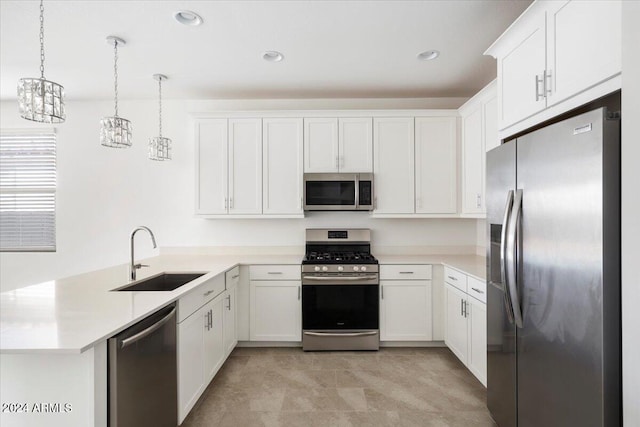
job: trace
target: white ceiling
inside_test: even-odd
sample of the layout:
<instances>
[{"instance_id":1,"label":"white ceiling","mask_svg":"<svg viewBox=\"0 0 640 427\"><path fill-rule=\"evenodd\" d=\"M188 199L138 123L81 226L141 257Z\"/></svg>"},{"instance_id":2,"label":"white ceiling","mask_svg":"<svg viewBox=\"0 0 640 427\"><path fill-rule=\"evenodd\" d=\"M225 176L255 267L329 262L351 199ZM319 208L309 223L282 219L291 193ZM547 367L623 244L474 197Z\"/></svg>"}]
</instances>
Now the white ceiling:
<instances>
[{"instance_id":1,"label":"white ceiling","mask_svg":"<svg viewBox=\"0 0 640 427\"><path fill-rule=\"evenodd\" d=\"M495 77L495 61L482 53L529 4L528 0L376 1L57 1L45 1L45 77L65 86L68 99L108 98L113 96L113 48L105 43L106 35L117 35L128 42L120 49L119 70L120 98L153 98L157 96L157 83L150 77L155 73L164 73L171 79L162 86L165 97L194 99L229 98L403 98L471 96ZM38 0L2 1L0 5L0 95L1 99L15 99L18 78L39 76ZM181 9L197 11L205 22L199 27L189 27L176 23L172 13ZM279 50L286 58L280 63L268 63L260 57L265 50ZM429 49L441 50L441 56L434 61L417 61L416 54Z\"/></svg>"}]
</instances>

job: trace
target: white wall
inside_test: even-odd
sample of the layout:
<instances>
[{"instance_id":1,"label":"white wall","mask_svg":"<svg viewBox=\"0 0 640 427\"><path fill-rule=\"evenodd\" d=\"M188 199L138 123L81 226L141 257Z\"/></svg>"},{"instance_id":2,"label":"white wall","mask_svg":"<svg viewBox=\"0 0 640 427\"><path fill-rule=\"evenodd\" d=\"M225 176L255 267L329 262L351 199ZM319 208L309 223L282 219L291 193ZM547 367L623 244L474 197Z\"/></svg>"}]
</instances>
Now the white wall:
<instances>
[{"instance_id":1,"label":"white wall","mask_svg":"<svg viewBox=\"0 0 640 427\"><path fill-rule=\"evenodd\" d=\"M146 140L157 133L157 103L153 101L129 101L120 103L120 114L134 122L134 147L123 150L105 148L99 145L99 118L112 114L113 107L110 101L68 103L66 123L58 126L57 253L0 253L0 279L2 291L126 262L128 257L128 234L137 225L147 225L153 230L161 247L190 246L296 246L302 254L305 228L329 226L372 228L375 247L438 246L448 252L453 245L474 252L476 243L476 220L443 219L371 220L366 213L315 213L298 220L204 220L193 217L194 195L194 146L188 112L245 109L400 108L457 108L465 98L426 100L328 100L186 101L169 101L164 104L163 134L173 139L173 160L169 162L153 162L147 159ZM4 128L47 127L32 124L18 117L16 103L3 101L0 111L0 126ZM136 251L139 258L155 254L146 235L138 233Z\"/></svg>"},{"instance_id":2,"label":"white wall","mask_svg":"<svg viewBox=\"0 0 640 427\"><path fill-rule=\"evenodd\" d=\"M640 54L638 48L640 37L640 1L622 1L622 34L623 38L622 55L623 78L622 83L622 292L623 356L623 406L625 426L640 426L640 276L638 265L640 258L640 192L638 185L640 178L640 130L636 122L640 116Z\"/></svg>"}]
</instances>

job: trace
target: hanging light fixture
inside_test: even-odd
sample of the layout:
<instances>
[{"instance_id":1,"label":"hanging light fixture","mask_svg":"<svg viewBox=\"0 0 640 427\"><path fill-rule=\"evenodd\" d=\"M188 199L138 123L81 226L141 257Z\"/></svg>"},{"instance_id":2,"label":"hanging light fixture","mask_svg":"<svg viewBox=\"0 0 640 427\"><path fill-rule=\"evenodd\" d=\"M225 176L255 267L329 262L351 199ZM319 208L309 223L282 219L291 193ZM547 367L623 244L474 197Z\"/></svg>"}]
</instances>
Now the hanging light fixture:
<instances>
[{"instance_id":1,"label":"hanging light fixture","mask_svg":"<svg viewBox=\"0 0 640 427\"><path fill-rule=\"evenodd\" d=\"M106 42L114 46L114 76L115 112L114 116L101 118L101 122L100 141L103 146L115 148L129 148L132 144L132 125L130 121L118 116L118 70L117 66L118 56L118 46L126 44L124 40L118 37L112 36L108 36Z\"/></svg>"},{"instance_id":2,"label":"hanging light fixture","mask_svg":"<svg viewBox=\"0 0 640 427\"><path fill-rule=\"evenodd\" d=\"M149 159L153 160L162 161L171 159L171 139L162 136L162 81L167 80L167 76L160 74L154 74L153 78L158 81L159 95L159 136L150 138L149 141Z\"/></svg>"},{"instance_id":3,"label":"hanging light fixture","mask_svg":"<svg viewBox=\"0 0 640 427\"><path fill-rule=\"evenodd\" d=\"M39 35L40 45L40 66L41 78L23 78L18 81L17 90L20 116L25 119L43 123L63 123L66 119L64 100L64 88L59 84L45 79L44 72L44 61L45 57L44 46L44 11L43 0L40 0L40 31Z\"/></svg>"}]
</instances>

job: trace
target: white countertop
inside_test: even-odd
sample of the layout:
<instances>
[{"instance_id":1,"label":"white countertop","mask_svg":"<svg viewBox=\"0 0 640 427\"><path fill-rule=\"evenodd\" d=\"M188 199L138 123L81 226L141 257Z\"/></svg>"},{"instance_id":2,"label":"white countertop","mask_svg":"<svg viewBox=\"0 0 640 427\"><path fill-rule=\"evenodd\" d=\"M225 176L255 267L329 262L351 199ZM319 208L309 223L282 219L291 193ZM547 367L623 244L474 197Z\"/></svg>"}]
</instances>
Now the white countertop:
<instances>
[{"instance_id":1,"label":"white countertop","mask_svg":"<svg viewBox=\"0 0 640 427\"><path fill-rule=\"evenodd\" d=\"M142 261L150 267L138 270L138 280L163 272L209 272L205 275L173 291L115 292L110 291L128 284L128 265L124 264L92 272L5 292L0 294L0 353L80 353L90 348L95 344L116 334L164 306L177 300L207 280L240 264L300 264L303 255L162 255ZM378 256L380 264L445 264L483 280L485 276L485 257L470 255L398 255L386 256Z\"/></svg>"}]
</instances>

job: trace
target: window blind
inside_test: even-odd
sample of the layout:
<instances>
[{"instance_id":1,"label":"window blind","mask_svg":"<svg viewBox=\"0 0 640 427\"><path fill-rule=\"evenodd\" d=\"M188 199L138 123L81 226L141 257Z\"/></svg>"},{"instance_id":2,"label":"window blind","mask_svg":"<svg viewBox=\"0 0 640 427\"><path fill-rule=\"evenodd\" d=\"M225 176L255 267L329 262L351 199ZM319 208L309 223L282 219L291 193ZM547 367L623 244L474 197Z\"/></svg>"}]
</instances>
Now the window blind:
<instances>
[{"instance_id":1,"label":"window blind","mask_svg":"<svg viewBox=\"0 0 640 427\"><path fill-rule=\"evenodd\" d=\"M56 245L55 222L56 164L56 134L52 131L0 131L0 251L55 251Z\"/></svg>"}]
</instances>

